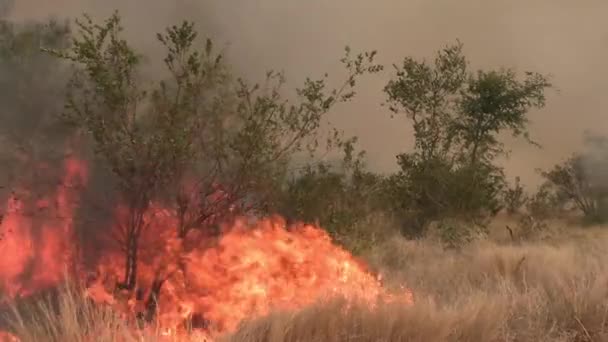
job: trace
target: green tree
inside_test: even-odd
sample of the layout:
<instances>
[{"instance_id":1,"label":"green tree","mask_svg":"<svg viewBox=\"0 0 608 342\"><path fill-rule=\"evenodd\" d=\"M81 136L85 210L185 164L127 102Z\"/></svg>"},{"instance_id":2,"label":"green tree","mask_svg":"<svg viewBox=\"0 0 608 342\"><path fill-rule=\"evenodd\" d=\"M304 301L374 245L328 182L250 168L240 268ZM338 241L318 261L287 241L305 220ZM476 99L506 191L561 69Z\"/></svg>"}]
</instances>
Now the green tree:
<instances>
[{"instance_id":1,"label":"green tree","mask_svg":"<svg viewBox=\"0 0 608 342\"><path fill-rule=\"evenodd\" d=\"M115 13L101 25L95 24L89 16L77 21L78 32L69 51L51 50L55 55L73 62L77 68L69 85L65 118L90 134L97 153L107 165L118 181L118 191L129 210L129 220L122 226L126 262L125 277L119 287L133 290L137 275L137 258L140 236L146 228L145 214L149 212L151 200L163 200L173 204L180 215L179 236L184 237L193 228L207 228L234 210L263 210L274 186L283 180L292 155L304 151L314 151L318 144L316 139L325 115L335 104L350 100L358 77L366 73L379 71L381 67L373 64L375 52L361 54L351 57L348 47L343 61L349 74L340 89L327 90L325 77L318 80L307 79L303 87L296 90L297 100L293 102L286 100L282 92L285 81L281 73L269 72L264 85L251 85L240 79L235 79L220 54L215 53L210 39L200 48L192 22L170 27L156 38L168 49L164 61L169 77L148 88L141 76L142 56L134 51L120 35L122 29L119 15Z\"/></svg>"},{"instance_id":2,"label":"green tree","mask_svg":"<svg viewBox=\"0 0 608 342\"><path fill-rule=\"evenodd\" d=\"M543 75L527 72L522 80L512 71L507 69L473 72L468 71L468 63L462 51L462 44L458 42L439 51L433 63L406 57L401 66L395 66L395 75L384 88L390 108L394 113L405 113L413 124L415 142L413 151L397 156L401 171L389 180L389 186L395 207L406 219L405 224L416 234L422 234L429 222L445 217L459 217L468 221L479 222L482 218L497 212L501 205L499 198L505 185L502 169L495 164L496 157L505 155L506 151L497 136L507 130L515 136L524 136L530 143L527 130L528 119L527 115L530 109L543 107L545 102L544 92L550 85Z\"/></svg>"}]
</instances>

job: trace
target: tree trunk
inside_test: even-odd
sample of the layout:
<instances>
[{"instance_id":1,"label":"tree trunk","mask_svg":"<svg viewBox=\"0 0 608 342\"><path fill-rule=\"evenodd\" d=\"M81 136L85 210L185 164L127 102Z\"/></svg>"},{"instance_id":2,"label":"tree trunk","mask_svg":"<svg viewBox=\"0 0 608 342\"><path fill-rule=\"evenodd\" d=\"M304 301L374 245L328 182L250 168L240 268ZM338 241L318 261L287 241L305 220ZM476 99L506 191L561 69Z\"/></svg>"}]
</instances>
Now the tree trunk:
<instances>
[{"instance_id":1,"label":"tree trunk","mask_svg":"<svg viewBox=\"0 0 608 342\"><path fill-rule=\"evenodd\" d=\"M143 317L147 323L151 323L155 318L158 306L158 300L162 286L165 280L156 279L153 283L151 290L145 305L145 312Z\"/></svg>"},{"instance_id":2,"label":"tree trunk","mask_svg":"<svg viewBox=\"0 0 608 342\"><path fill-rule=\"evenodd\" d=\"M135 231L128 235L126 255L125 270L125 275L124 279L122 283L118 284L118 289L129 290L133 290L135 287L137 276L138 249L139 241L139 235Z\"/></svg>"},{"instance_id":3,"label":"tree trunk","mask_svg":"<svg viewBox=\"0 0 608 342\"><path fill-rule=\"evenodd\" d=\"M188 197L185 193L180 192L177 196L176 201L177 205L178 227L177 225L178 232L178 236L180 239L184 239L188 231L188 223L186 217L188 210L190 205Z\"/></svg>"}]
</instances>

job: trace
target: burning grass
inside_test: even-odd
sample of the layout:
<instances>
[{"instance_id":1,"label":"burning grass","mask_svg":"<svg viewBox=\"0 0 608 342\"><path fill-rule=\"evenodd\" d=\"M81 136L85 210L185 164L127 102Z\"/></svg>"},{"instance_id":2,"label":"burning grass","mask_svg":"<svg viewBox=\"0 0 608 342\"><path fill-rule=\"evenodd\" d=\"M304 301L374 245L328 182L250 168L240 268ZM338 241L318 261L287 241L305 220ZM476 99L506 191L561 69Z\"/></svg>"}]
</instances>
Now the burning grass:
<instances>
[{"instance_id":1,"label":"burning grass","mask_svg":"<svg viewBox=\"0 0 608 342\"><path fill-rule=\"evenodd\" d=\"M510 245L482 241L458 251L446 251L430 241L414 242L396 238L376 247L368 256L369 263L386 272L388 285L399 285L405 279L415 295L414 305L387 303L374 308L364 303L354 303L338 298L326 302L309 305L299 310L275 310L266 316L243 321L233 334L217 337L219 341L444 341L608 341L608 251L605 247L608 242L608 233L596 230L591 230L575 235L563 235L548 241ZM25 312L36 319L22 319L23 314L12 315L13 328L22 341L85 341L93 333L96 341L158 341L161 336L153 330L146 332L147 336L139 337L111 312L98 306L86 304L77 291L65 291L61 297L59 315L50 315L44 305Z\"/></svg>"}]
</instances>

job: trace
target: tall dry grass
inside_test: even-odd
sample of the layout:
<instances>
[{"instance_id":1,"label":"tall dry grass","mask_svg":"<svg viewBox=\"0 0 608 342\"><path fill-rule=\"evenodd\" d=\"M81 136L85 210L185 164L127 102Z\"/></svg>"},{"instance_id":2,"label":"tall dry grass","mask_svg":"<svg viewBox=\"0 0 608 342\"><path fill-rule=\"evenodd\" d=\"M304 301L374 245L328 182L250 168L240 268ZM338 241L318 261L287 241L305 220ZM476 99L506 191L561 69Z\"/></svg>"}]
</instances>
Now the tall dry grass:
<instances>
[{"instance_id":1,"label":"tall dry grass","mask_svg":"<svg viewBox=\"0 0 608 342\"><path fill-rule=\"evenodd\" d=\"M54 342L64 341L69 342L90 342L94 341L105 342L121 341L128 342L139 340L120 317L106 307L96 305L85 298L81 289L66 282L66 286L58 290L35 299L22 301L9 307L8 312L3 318L3 325L8 326L11 332L23 342L41 342L45 341Z\"/></svg>"},{"instance_id":2,"label":"tall dry grass","mask_svg":"<svg viewBox=\"0 0 608 342\"><path fill-rule=\"evenodd\" d=\"M309 308L296 313L275 313L269 317L246 323L226 341L270 342L289 341L519 341L608 341L608 232L601 229L576 229L569 232L561 232L541 241L514 243L497 242L490 240L477 241L461 250L446 251L433 241L407 241L401 238L392 238L372 250L367 257L373 267L385 273L389 287L404 283L414 291L415 303L412 307L385 305L374 311L360 306L349 309L341 301ZM502 238L497 241L509 241Z\"/></svg>"},{"instance_id":3,"label":"tall dry grass","mask_svg":"<svg viewBox=\"0 0 608 342\"><path fill-rule=\"evenodd\" d=\"M478 241L460 250L446 251L433 241L409 241L397 237L386 240L367 253L367 258L374 269L384 272L387 286L396 286L404 282L414 291L415 304L409 307L392 304L383 305L375 310L359 305L348 307L340 300L312 306L297 312L279 312L244 323L235 334L219 339L226 342L336 341L608 341L608 232L601 229L578 229L570 233L562 233L544 241L513 243L488 240ZM46 304L14 311L11 315L14 331L24 342L45 341L81 342L94 333L95 341L136 341L125 324L109 311L86 303L72 290L60 297L58 314L52 313ZM156 341L154 335L139 341Z\"/></svg>"}]
</instances>

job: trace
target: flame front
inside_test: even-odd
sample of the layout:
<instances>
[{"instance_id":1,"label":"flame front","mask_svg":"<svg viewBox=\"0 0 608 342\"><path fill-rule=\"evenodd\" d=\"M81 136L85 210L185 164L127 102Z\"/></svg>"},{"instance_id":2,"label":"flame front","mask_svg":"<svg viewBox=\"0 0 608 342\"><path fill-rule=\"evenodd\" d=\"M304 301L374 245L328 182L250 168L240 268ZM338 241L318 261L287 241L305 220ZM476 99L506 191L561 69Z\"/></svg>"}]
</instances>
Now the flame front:
<instances>
[{"instance_id":1,"label":"flame front","mask_svg":"<svg viewBox=\"0 0 608 342\"><path fill-rule=\"evenodd\" d=\"M408 305L412 300L411 293L406 290L397 295L390 295L382 286L379 278L368 272L363 264L341 247L334 245L326 231L312 225L298 224L289 226L279 217L265 218L252 223L245 217L223 226L222 233L215 237L206 235L199 230L193 230L183 238L178 237L175 211L153 204L146 217L147 227L141 239L136 290L116 291L117 281L123 277L125 257L121 251L107 248L97 262L94 277L87 279L86 295L101 305L110 305L128 318L143 317L153 304L153 318L151 322L166 335L174 338L186 333L188 325L206 338L234 331L240 322L265 315L274 310L296 310L337 295L350 299L364 300L372 306L379 300L386 301L399 300ZM77 196L68 184L86 182L86 165L75 159L68 159L64 165L65 173L63 185L58 188L52 201L48 197L38 202L37 207L53 208L56 218L36 225L33 219L25 217L22 213L27 203L13 195L8 201L6 214L0 230L4 237L0 247L7 258L0 259L0 282L4 294L11 298L28 295L45 288L58 285L66 265L80 265L73 243L73 218ZM116 210L116 227L125 217L125 208L118 206ZM85 272L79 271L75 276L85 281Z\"/></svg>"},{"instance_id":2,"label":"flame front","mask_svg":"<svg viewBox=\"0 0 608 342\"><path fill-rule=\"evenodd\" d=\"M409 304L412 299L409 290L396 297L386 291L378 278L366 271L365 266L345 250L333 244L327 233L322 229L309 225L295 225L287 228L284 220L276 216L249 225L243 217L224 229L224 233L212 247L199 248L196 236L179 242L173 237L167 238L164 253L159 253L149 260L141 259L138 284L142 289L151 288L154 281L159 279L159 269L166 279L158 296L158 311L156 319L159 325L171 332L178 333L187 321L214 334L231 332L244 320L266 315L273 310L294 310L336 296L365 301L373 305L379 300L387 301L400 300ZM107 279L116 279L121 276L122 258L109 257L100 264L98 282L91 285L89 295L97 301L121 306L122 310L131 311L132 317L145 308L147 295L128 298L126 306L112 295L113 280L107 283Z\"/></svg>"}]
</instances>

